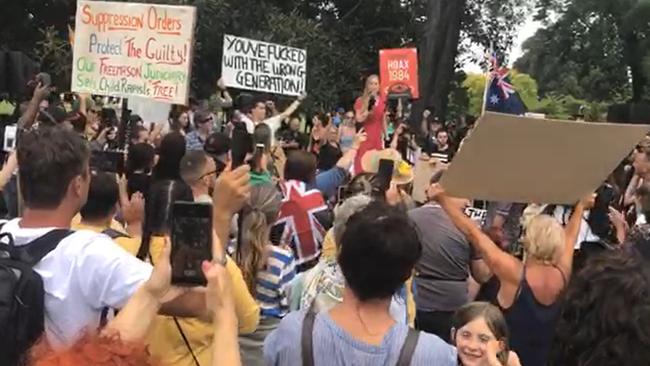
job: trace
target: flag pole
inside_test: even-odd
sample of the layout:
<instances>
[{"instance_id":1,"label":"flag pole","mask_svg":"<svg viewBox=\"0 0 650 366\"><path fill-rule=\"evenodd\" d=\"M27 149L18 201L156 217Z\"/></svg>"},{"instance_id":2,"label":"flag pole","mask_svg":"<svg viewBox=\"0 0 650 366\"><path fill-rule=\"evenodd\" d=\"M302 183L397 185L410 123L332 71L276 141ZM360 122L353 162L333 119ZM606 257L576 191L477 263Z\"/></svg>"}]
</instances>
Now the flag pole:
<instances>
[{"instance_id":1,"label":"flag pole","mask_svg":"<svg viewBox=\"0 0 650 366\"><path fill-rule=\"evenodd\" d=\"M490 64L491 56L493 55L494 51L494 47L493 42L490 42L490 48L489 53L487 59L487 65L485 77L485 85L482 103L481 115L484 115L486 111L486 105L488 93L489 88L491 83L490 76L490 69L491 65Z\"/></svg>"}]
</instances>

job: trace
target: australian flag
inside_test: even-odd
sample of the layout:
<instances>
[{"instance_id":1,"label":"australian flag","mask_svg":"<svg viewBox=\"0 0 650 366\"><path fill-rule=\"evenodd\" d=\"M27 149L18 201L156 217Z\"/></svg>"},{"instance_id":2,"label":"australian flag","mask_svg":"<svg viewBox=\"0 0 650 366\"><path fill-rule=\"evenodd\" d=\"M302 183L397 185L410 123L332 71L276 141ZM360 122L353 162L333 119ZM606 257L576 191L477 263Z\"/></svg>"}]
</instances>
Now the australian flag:
<instances>
[{"instance_id":1,"label":"australian flag","mask_svg":"<svg viewBox=\"0 0 650 366\"><path fill-rule=\"evenodd\" d=\"M503 67L499 67L496 56L493 54L490 58L491 71L490 74L490 84L486 96L486 110L489 111L509 114L522 115L526 113L527 109L511 82L508 69Z\"/></svg>"}]
</instances>

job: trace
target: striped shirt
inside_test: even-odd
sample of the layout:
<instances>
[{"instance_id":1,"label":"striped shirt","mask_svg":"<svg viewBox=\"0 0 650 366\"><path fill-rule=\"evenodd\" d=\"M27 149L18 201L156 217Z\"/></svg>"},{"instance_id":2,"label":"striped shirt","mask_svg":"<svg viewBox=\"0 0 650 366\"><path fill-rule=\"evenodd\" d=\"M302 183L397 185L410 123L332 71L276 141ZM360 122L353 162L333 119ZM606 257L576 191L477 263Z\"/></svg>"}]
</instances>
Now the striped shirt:
<instances>
[{"instance_id":1,"label":"striped shirt","mask_svg":"<svg viewBox=\"0 0 650 366\"><path fill-rule=\"evenodd\" d=\"M266 268L257 274L256 295L256 299L260 307L262 317L269 317L282 318L288 313L289 309L288 291L290 288L291 282L295 276L295 260L291 250L282 248L277 246L271 246L271 252L267 260Z\"/></svg>"}]
</instances>

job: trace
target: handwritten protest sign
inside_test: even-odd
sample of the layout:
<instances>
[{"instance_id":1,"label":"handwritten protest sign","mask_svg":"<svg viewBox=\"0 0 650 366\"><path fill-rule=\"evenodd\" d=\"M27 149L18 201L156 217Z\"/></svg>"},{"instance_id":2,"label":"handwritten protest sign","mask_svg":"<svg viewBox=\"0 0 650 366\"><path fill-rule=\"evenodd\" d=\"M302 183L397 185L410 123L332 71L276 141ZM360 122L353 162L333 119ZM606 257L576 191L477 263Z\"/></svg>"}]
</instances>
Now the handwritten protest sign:
<instances>
[{"instance_id":1,"label":"handwritten protest sign","mask_svg":"<svg viewBox=\"0 0 650 366\"><path fill-rule=\"evenodd\" d=\"M306 50L234 36L224 35L222 67L222 76L226 86L263 92L297 96L306 90L307 54Z\"/></svg>"},{"instance_id":2,"label":"handwritten protest sign","mask_svg":"<svg viewBox=\"0 0 650 366\"><path fill-rule=\"evenodd\" d=\"M74 41L72 84L72 91L124 97L139 96L174 103L187 104L192 58L193 37L195 22L195 7L94 1L79 0L77 4L76 25Z\"/></svg>"},{"instance_id":3,"label":"handwritten protest sign","mask_svg":"<svg viewBox=\"0 0 650 366\"><path fill-rule=\"evenodd\" d=\"M415 99L419 98L418 65L417 49L412 48L410 49L388 49L380 50L380 76L381 90L386 92L387 95L396 96L400 97L404 96Z\"/></svg>"}]
</instances>

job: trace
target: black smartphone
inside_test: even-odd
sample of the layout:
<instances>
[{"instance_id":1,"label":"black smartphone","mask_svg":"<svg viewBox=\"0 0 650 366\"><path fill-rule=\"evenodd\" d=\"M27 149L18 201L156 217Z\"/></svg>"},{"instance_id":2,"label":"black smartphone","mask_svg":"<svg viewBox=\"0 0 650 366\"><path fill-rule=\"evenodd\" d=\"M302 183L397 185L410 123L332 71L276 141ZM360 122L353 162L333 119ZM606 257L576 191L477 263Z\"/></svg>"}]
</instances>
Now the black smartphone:
<instances>
[{"instance_id":1,"label":"black smartphone","mask_svg":"<svg viewBox=\"0 0 650 366\"><path fill-rule=\"evenodd\" d=\"M385 192L389 189L393 174L394 166L394 161L387 159L381 159L379 163L378 171L375 178L374 182L373 193L376 197L385 197Z\"/></svg>"},{"instance_id":2,"label":"black smartphone","mask_svg":"<svg viewBox=\"0 0 650 366\"><path fill-rule=\"evenodd\" d=\"M125 169L124 154L119 151L92 151L90 161L90 167L95 170L112 173L123 174Z\"/></svg>"},{"instance_id":3,"label":"black smartphone","mask_svg":"<svg viewBox=\"0 0 650 366\"><path fill-rule=\"evenodd\" d=\"M375 106L376 102L376 98L373 96L371 96L368 103L368 109L369 113Z\"/></svg>"},{"instance_id":4,"label":"black smartphone","mask_svg":"<svg viewBox=\"0 0 650 366\"><path fill-rule=\"evenodd\" d=\"M252 157L249 163L251 167L251 171L258 171L263 170L264 167L261 166L261 162L265 149L265 145L263 144L257 144L256 143L254 152Z\"/></svg>"},{"instance_id":5,"label":"black smartphone","mask_svg":"<svg viewBox=\"0 0 650 366\"><path fill-rule=\"evenodd\" d=\"M232 169L235 169L244 164L246 159L247 154L252 151L252 136L245 129L238 128L234 128L232 135L231 151Z\"/></svg>"},{"instance_id":6,"label":"black smartphone","mask_svg":"<svg viewBox=\"0 0 650 366\"><path fill-rule=\"evenodd\" d=\"M337 190L337 204L338 204L342 203L345 199L346 194L346 190L347 186L339 186Z\"/></svg>"},{"instance_id":7,"label":"black smartphone","mask_svg":"<svg viewBox=\"0 0 650 366\"><path fill-rule=\"evenodd\" d=\"M212 204L176 201L173 206L172 215L171 252L172 284L188 286L205 286L207 281L202 271L202 261L212 261Z\"/></svg>"}]
</instances>

